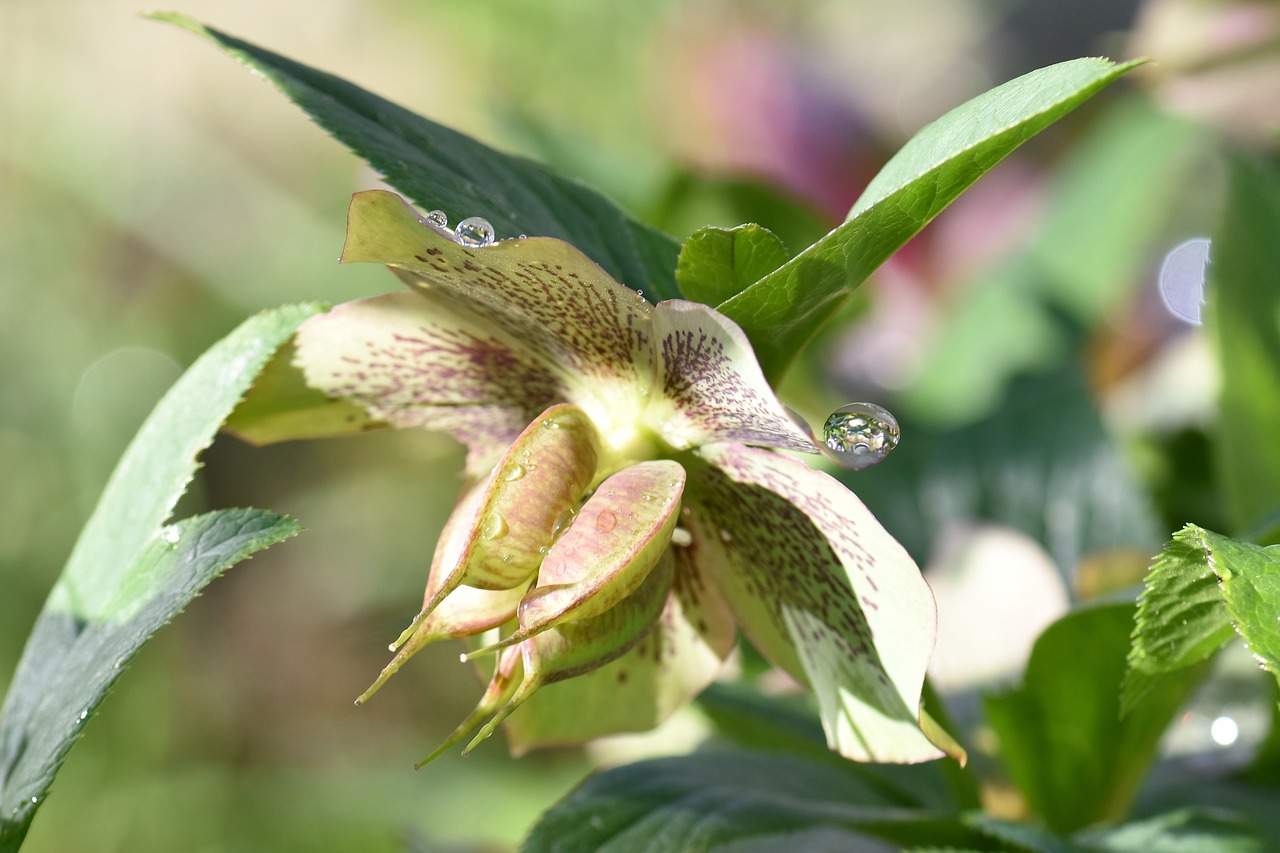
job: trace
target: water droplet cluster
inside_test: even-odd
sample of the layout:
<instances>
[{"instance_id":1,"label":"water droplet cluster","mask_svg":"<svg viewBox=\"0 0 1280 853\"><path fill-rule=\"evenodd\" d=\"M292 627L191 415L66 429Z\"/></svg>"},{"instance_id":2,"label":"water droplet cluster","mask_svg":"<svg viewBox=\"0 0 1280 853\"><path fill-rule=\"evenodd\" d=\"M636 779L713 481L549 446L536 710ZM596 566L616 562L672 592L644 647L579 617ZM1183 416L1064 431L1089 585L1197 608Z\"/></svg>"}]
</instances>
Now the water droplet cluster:
<instances>
[{"instance_id":1,"label":"water droplet cluster","mask_svg":"<svg viewBox=\"0 0 1280 853\"><path fill-rule=\"evenodd\" d=\"M827 418L823 428L823 440L835 461L843 467L854 470L866 469L876 464L884 458L897 446L900 436L899 426L894 416L883 407L870 403L852 403L838 409Z\"/></svg>"},{"instance_id":2,"label":"water droplet cluster","mask_svg":"<svg viewBox=\"0 0 1280 853\"><path fill-rule=\"evenodd\" d=\"M452 230L449 226L447 214L440 210L432 210L424 218L424 223L461 245L473 248L482 248L492 245L496 242L495 229L485 218L475 216L464 219Z\"/></svg>"}]
</instances>

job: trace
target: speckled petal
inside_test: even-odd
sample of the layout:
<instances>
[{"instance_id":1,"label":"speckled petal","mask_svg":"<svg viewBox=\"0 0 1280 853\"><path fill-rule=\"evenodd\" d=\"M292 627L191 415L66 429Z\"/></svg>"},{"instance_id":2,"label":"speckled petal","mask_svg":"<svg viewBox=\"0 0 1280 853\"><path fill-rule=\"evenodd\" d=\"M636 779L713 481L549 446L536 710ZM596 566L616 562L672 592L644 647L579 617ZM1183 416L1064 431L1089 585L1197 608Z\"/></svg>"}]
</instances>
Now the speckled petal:
<instances>
[{"instance_id":1,"label":"speckled petal","mask_svg":"<svg viewBox=\"0 0 1280 853\"><path fill-rule=\"evenodd\" d=\"M653 394L644 418L672 447L684 448L725 441L818 453L810 435L790 418L764 377L748 340L736 324L703 304L673 299L656 306L653 325L656 372Z\"/></svg>"},{"instance_id":2,"label":"speckled petal","mask_svg":"<svg viewBox=\"0 0 1280 853\"><path fill-rule=\"evenodd\" d=\"M741 627L766 657L813 688L831 747L850 759L891 762L916 762L942 755L919 728L920 693L936 633L936 608L930 591L913 560L853 494L831 477L774 452L722 443L700 450L707 466L691 470L686 501L716 529L720 554L706 553L706 568L714 571Z\"/></svg>"},{"instance_id":3,"label":"speckled petal","mask_svg":"<svg viewBox=\"0 0 1280 853\"><path fill-rule=\"evenodd\" d=\"M652 307L634 292L620 285L576 248L560 240L535 237L502 241L484 248L462 246L424 223L398 195L384 191L367 191L352 196L343 262L378 262L398 268L420 292L440 299L453 298L485 318L490 327L509 339L523 341L546 364L555 366L571 389L567 399L584 407L599 424L632 422L637 415L652 373L648 360Z\"/></svg>"},{"instance_id":4,"label":"speckled petal","mask_svg":"<svg viewBox=\"0 0 1280 853\"><path fill-rule=\"evenodd\" d=\"M420 427L448 431L469 447L468 468L473 474L484 470L539 412L568 395L556 369L518 339L509 336L463 306L407 291L351 302L310 319L298 330L296 363L312 387L364 407L372 417L398 427Z\"/></svg>"},{"instance_id":5,"label":"speckled petal","mask_svg":"<svg viewBox=\"0 0 1280 853\"><path fill-rule=\"evenodd\" d=\"M542 688L506 721L505 729L512 752L517 755L541 747L581 743L598 737L648 730L668 719L713 681L736 646L737 630L731 613L716 584L703 574L700 563L705 561L704 536L695 519L685 514L681 522L691 533L691 545L671 548L676 567L671 590L656 624L628 653L598 669Z\"/></svg>"}]
</instances>

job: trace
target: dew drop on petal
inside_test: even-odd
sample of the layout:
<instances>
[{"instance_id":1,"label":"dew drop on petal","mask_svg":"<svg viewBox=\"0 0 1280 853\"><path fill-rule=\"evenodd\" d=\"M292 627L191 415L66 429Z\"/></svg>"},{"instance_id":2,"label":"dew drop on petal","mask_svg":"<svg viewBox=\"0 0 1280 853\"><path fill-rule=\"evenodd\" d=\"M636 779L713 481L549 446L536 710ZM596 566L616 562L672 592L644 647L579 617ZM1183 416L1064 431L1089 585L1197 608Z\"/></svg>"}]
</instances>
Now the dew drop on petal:
<instances>
[{"instance_id":1,"label":"dew drop on petal","mask_svg":"<svg viewBox=\"0 0 1280 853\"><path fill-rule=\"evenodd\" d=\"M462 245L472 247L485 247L491 245L495 242L495 234L493 226L486 220L480 217L469 217L458 224L455 230L455 241Z\"/></svg>"},{"instance_id":2,"label":"dew drop on petal","mask_svg":"<svg viewBox=\"0 0 1280 853\"><path fill-rule=\"evenodd\" d=\"M595 520L595 528L598 533L609 533L616 527L617 521L616 515L610 511L606 510L602 510L597 516Z\"/></svg>"},{"instance_id":3,"label":"dew drop on petal","mask_svg":"<svg viewBox=\"0 0 1280 853\"><path fill-rule=\"evenodd\" d=\"M852 403L838 409L826 419L823 429L823 439L833 458L843 467L854 470L866 469L876 464L888 455L899 442L900 433L898 423L892 414L882 407L871 403Z\"/></svg>"},{"instance_id":4,"label":"dew drop on petal","mask_svg":"<svg viewBox=\"0 0 1280 853\"><path fill-rule=\"evenodd\" d=\"M505 536L508 531L508 526L504 518L499 513L494 513L487 518L481 528L480 534L483 539L491 541L499 539Z\"/></svg>"},{"instance_id":5,"label":"dew drop on petal","mask_svg":"<svg viewBox=\"0 0 1280 853\"><path fill-rule=\"evenodd\" d=\"M442 211L437 209L429 212L426 217L427 222L432 225L442 228L448 228L448 219L446 214Z\"/></svg>"},{"instance_id":6,"label":"dew drop on petal","mask_svg":"<svg viewBox=\"0 0 1280 853\"><path fill-rule=\"evenodd\" d=\"M509 482L518 480L524 477L527 472L526 466L516 463L507 466L503 469L502 476L504 480Z\"/></svg>"}]
</instances>

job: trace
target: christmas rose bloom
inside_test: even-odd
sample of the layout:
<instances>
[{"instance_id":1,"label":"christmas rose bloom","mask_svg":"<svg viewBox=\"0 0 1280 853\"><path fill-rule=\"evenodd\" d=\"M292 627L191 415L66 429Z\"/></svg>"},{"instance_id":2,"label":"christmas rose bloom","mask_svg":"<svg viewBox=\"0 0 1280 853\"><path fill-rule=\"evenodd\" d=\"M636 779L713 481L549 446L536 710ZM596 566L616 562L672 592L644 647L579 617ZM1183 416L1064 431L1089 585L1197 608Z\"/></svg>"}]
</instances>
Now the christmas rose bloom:
<instances>
[{"instance_id":1,"label":"christmas rose bloom","mask_svg":"<svg viewBox=\"0 0 1280 853\"><path fill-rule=\"evenodd\" d=\"M297 334L293 359L309 386L342 403L319 418L279 419L261 435L273 440L386 426L446 430L467 447L467 486L440 539L429 573L423 609L393 647L397 654L362 701L423 645L442 638L484 636L490 645L468 656L492 655L495 673L478 707L445 744L455 743L489 718L472 745L504 721L514 751L649 728L683 705L715 678L741 630L768 660L814 690L830 746L851 759L910 763L942 755L920 726L949 751L954 747L920 711L921 688L935 636L936 610L930 591L907 552L842 483L777 450L816 453L820 448L775 398L743 333L731 320L702 304L677 299L651 305L566 242L539 237L470 246L387 191L369 191L353 196L343 261L386 263L411 289L341 305L306 322Z\"/></svg>"}]
</instances>

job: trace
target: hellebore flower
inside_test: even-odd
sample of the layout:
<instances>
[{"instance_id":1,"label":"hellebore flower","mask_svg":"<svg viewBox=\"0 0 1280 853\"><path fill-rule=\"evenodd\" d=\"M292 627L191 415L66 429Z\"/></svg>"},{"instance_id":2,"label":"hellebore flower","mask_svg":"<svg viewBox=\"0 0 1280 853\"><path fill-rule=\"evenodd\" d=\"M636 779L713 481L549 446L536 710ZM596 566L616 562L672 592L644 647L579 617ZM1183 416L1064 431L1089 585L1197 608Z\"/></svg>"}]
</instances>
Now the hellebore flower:
<instances>
[{"instance_id":1,"label":"hellebore flower","mask_svg":"<svg viewBox=\"0 0 1280 853\"><path fill-rule=\"evenodd\" d=\"M908 554L844 485L777 450L816 453L820 448L773 395L740 328L708 306L678 299L651 305L565 242L549 238L467 241L384 190L354 195L342 261L386 263L412 290L348 303L306 322L297 333L294 360L309 386L343 402L340 416L309 432L330 434L382 425L446 430L466 446L469 485L442 533L429 573L423 609L392 648L397 653L362 701L427 642L489 633L490 645L465 657L494 654L495 674L477 708L444 746L457 742L488 718L472 746L504 720L513 751L653 727L712 681L742 631L769 660L815 691L830 746L851 759L907 763L959 750L920 713L921 687L935 638L936 612L931 592ZM278 423L270 438L300 437L308 428Z\"/></svg>"}]
</instances>

